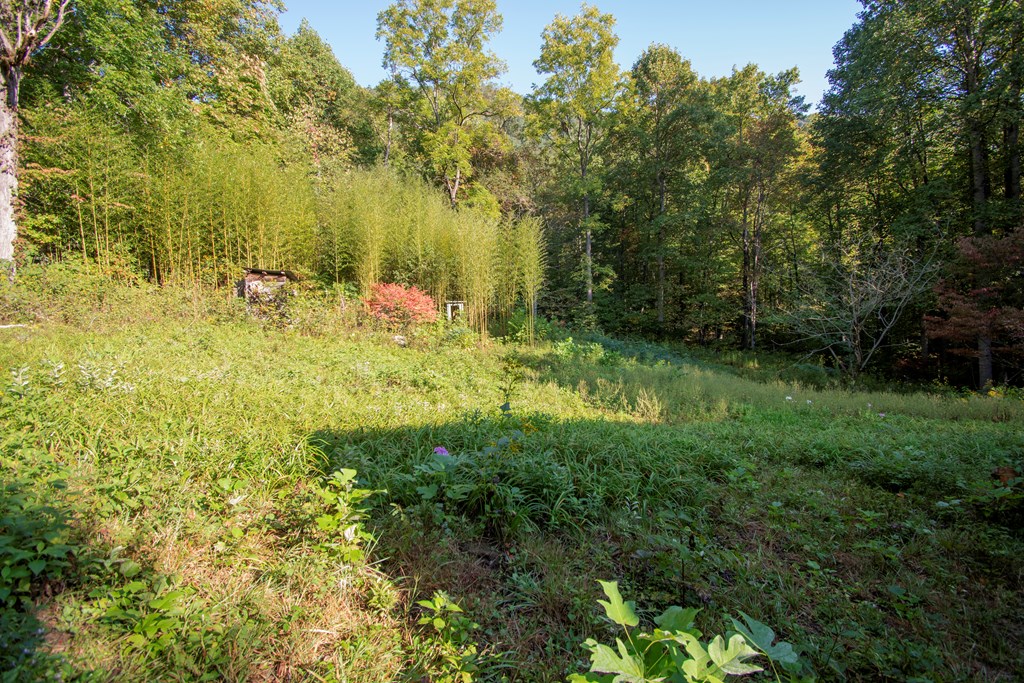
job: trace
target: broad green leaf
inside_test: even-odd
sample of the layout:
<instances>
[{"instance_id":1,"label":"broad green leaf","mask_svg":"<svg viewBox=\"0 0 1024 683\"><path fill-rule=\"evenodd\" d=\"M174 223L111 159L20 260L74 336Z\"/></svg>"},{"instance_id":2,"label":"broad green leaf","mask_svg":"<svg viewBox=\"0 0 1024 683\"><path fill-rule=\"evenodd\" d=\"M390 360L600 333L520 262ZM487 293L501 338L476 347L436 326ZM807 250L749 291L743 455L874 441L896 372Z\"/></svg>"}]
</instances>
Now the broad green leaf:
<instances>
[{"instance_id":1,"label":"broad green leaf","mask_svg":"<svg viewBox=\"0 0 1024 683\"><path fill-rule=\"evenodd\" d=\"M746 623L744 624L731 617L732 623L737 632L745 637L750 645L759 650L772 660L784 664L796 664L800 658L789 642L781 641L773 645L776 635L772 629L741 611L740 613Z\"/></svg>"},{"instance_id":2,"label":"broad green leaf","mask_svg":"<svg viewBox=\"0 0 1024 683\"><path fill-rule=\"evenodd\" d=\"M595 644L592 649L591 666L591 671L601 673L617 674L614 679L615 683L641 683L645 681L642 661L635 656L630 654L621 640L616 640L620 654L603 644Z\"/></svg>"},{"instance_id":3,"label":"broad green leaf","mask_svg":"<svg viewBox=\"0 0 1024 683\"><path fill-rule=\"evenodd\" d=\"M736 675L745 675L764 670L758 666L746 664L744 660L757 655L757 651L750 647L742 635L737 634L732 636L727 645L721 636L717 636L711 643L708 649L708 653L715 665L727 674Z\"/></svg>"},{"instance_id":4,"label":"broad green leaf","mask_svg":"<svg viewBox=\"0 0 1024 683\"><path fill-rule=\"evenodd\" d=\"M421 498L425 500L432 500L436 495L438 491L438 487L436 484L416 487L416 492L420 494Z\"/></svg>"},{"instance_id":5,"label":"broad green leaf","mask_svg":"<svg viewBox=\"0 0 1024 683\"><path fill-rule=\"evenodd\" d=\"M698 639L686 633L679 633L675 639L685 646L687 652L693 660L698 662L702 665L706 662L710 661L710 657Z\"/></svg>"},{"instance_id":6,"label":"broad green leaf","mask_svg":"<svg viewBox=\"0 0 1024 683\"><path fill-rule=\"evenodd\" d=\"M341 485L344 485L355 480L357 475L357 471L353 469L343 468L333 473L331 479L335 482Z\"/></svg>"},{"instance_id":7,"label":"broad green leaf","mask_svg":"<svg viewBox=\"0 0 1024 683\"><path fill-rule=\"evenodd\" d=\"M698 608L692 608L684 609L678 606L671 606L664 613L654 619L655 623L664 631L689 631L694 624L697 615L701 610Z\"/></svg>"},{"instance_id":8,"label":"broad green leaf","mask_svg":"<svg viewBox=\"0 0 1024 683\"><path fill-rule=\"evenodd\" d=\"M47 564L45 560L37 559L28 563L29 568L34 575L39 575L45 568Z\"/></svg>"},{"instance_id":9,"label":"broad green leaf","mask_svg":"<svg viewBox=\"0 0 1024 683\"><path fill-rule=\"evenodd\" d=\"M599 581L605 594L610 599L607 601L601 600L597 601L605 608L607 616L616 624L633 627L639 625L639 619L635 612L635 602L624 602L618 589L617 582Z\"/></svg>"},{"instance_id":10,"label":"broad green leaf","mask_svg":"<svg viewBox=\"0 0 1024 683\"><path fill-rule=\"evenodd\" d=\"M713 669L710 660L700 661L696 659L691 659L684 662L682 666L682 670L687 676L689 681L708 681Z\"/></svg>"},{"instance_id":11,"label":"broad green leaf","mask_svg":"<svg viewBox=\"0 0 1024 683\"><path fill-rule=\"evenodd\" d=\"M121 565L120 570L121 574L127 578L132 578L141 572L142 568L139 564L131 560L127 560Z\"/></svg>"}]
</instances>

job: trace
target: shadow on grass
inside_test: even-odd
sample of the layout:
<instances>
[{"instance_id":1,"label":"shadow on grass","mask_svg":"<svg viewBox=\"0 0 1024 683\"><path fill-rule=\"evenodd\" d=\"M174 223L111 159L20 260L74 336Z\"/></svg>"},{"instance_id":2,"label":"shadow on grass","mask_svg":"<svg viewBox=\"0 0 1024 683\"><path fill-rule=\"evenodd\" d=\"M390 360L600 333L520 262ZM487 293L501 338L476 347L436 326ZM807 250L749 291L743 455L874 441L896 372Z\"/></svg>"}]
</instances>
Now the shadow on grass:
<instances>
[{"instance_id":1,"label":"shadow on grass","mask_svg":"<svg viewBox=\"0 0 1024 683\"><path fill-rule=\"evenodd\" d=\"M511 653L516 667L526 668L510 680L561 680L580 663L582 641L592 635L599 589L596 580L621 577L641 541L618 538L614 530L634 524L639 519L690 511L697 518L712 504L708 492L735 466L734 459L700 445L701 437L663 425L593 420L560 420L544 415L505 413L436 424L385 429L321 430L310 436L310 443L324 455L324 469L348 468L357 470L362 487L381 491L372 500L371 521L383 570L409 591L413 603L439 590L452 595L480 624L481 645ZM673 600L684 601L685 586L678 584Z\"/></svg>"},{"instance_id":2,"label":"shadow on grass","mask_svg":"<svg viewBox=\"0 0 1024 683\"><path fill-rule=\"evenodd\" d=\"M510 650L523 680L558 680L580 663L579 642L595 633L596 579L620 579L655 605L728 605L760 615L807 638L822 668L832 661L835 637L816 631L836 614L818 614L815 604L848 605L844 585L865 585L865 593L919 579L930 600L946 588L947 572L984 573L944 557L945 545L962 532L983 527L974 518L935 520L935 494L954 487L936 469L955 474L980 467L960 456L955 442L944 460L923 452L921 458L893 457L886 443L859 454L853 450L862 434L853 430L833 462L805 467L800 461L820 449L819 437L794 434L791 426L779 425L765 433L766 424L686 425L596 420L561 420L545 415L508 412L420 426L315 432L309 442L323 453L325 469L355 468L364 487L383 491L374 498L373 518L387 574L405 578L405 587L419 600L434 590L446 590L483 624L481 637L498 649ZM892 641L913 637L939 653L921 612L907 617L904 604L893 598L888 609L903 620L888 625L851 607L842 617L875 625ZM911 534L914 549L929 576L917 579L880 555L895 541L877 542L876 534ZM825 556L850 575L825 588L811 571ZM859 506L882 507L895 517L882 526L854 525ZM871 678L883 668L878 658L850 654L847 665ZM911 660L885 650L906 675L920 673ZM813 495L846 497L817 511L809 500ZM952 603L961 609L988 607L983 595ZM928 517L930 528L914 537L910 525ZM851 652L860 652L865 643L850 635L845 642ZM1006 657L986 659L984 665L1007 669ZM781 586L779 595L762 593L769 579ZM1014 594L1019 588L1010 580L1000 589ZM780 457L777 442L796 451ZM829 510L835 512L833 527L822 521ZM811 605L791 614L784 605ZM1019 568L1019 561L1006 561L1006 569ZM810 490L789 490L790 481Z\"/></svg>"},{"instance_id":3,"label":"shadow on grass","mask_svg":"<svg viewBox=\"0 0 1024 683\"><path fill-rule=\"evenodd\" d=\"M72 547L64 543L68 530L65 511L44 503L38 498L29 481L16 478L0 487L0 670L5 681L24 681L52 679L59 674L65 675L71 670L62 657L53 652L53 643L47 641L49 633L41 618L41 609L49 599L63 590L72 566Z\"/></svg>"}]
</instances>

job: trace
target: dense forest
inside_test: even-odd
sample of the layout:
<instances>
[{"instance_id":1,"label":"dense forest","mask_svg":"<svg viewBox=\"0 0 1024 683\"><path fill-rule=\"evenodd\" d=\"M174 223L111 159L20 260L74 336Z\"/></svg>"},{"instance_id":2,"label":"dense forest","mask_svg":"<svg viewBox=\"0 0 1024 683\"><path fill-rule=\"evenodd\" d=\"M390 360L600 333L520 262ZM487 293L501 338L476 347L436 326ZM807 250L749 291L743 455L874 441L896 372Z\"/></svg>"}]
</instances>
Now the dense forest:
<instances>
[{"instance_id":1,"label":"dense forest","mask_svg":"<svg viewBox=\"0 0 1024 683\"><path fill-rule=\"evenodd\" d=\"M3 3L5 31L13 30L17 6L47 14L27 52L4 38L4 149L17 149L15 260L76 262L120 279L210 287L230 286L244 267L289 268L329 286L342 284L365 294L376 281L417 284L438 299L466 299L477 327L539 299L539 314L573 327L725 347L782 350L814 357L852 378L865 374L976 386L1021 383L1024 354L1021 122L1024 111L1024 6L1011 0L866 0L857 22L835 47L830 89L816 109L793 94L799 72L765 73L752 63L723 78L702 78L675 47L653 44L627 68L614 62L615 19L586 3L575 17L556 16L540 36L535 91L517 94L499 85L506 65L487 46L503 25L495 0L397 0L378 16L377 36L391 77L372 88L359 86L310 24L287 36L278 27L279 2L255 0L79 0L59 7L51 2Z\"/></svg>"}]
</instances>

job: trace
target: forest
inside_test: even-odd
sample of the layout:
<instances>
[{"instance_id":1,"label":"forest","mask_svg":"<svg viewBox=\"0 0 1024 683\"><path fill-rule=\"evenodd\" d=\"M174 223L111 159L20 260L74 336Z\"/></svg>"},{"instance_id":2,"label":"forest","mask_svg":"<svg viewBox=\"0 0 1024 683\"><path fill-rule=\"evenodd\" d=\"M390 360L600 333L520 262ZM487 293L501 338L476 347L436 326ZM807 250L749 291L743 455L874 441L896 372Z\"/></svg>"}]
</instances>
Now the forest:
<instances>
[{"instance_id":1,"label":"forest","mask_svg":"<svg viewBox=\"0 0 1024 683\"><path fill-rule=\"evenodd\" d=\"M614 63L615 19L591 6L552 21L541 38L535 91L517 94L499 85L505 65L487 46L503 25L495 1L397 2L379 15L377 36L391 77L372 88L360 87L308 22L288 37L278 27L278 5L266 2L128 2L80 0L67 13L60 28L18 73L17 258L29 261L80 260L116 277L211 287L230 285L244 267L290 268L325 284L348 283L366 293L372 280L415 284L436 297L470 297L459 263L474 263L488 275L473 296L473 309L522 307L524 290L507 271L521 268L500 244L522 224L547 269L533 287L540 315L576 328L728 348L776 350L803 355L855 379L862 375L974 387L1020 383L1024 327L1020 230L1021 10L1017 2L867 2L859 20L836 46L830 89L815 111L793 92L797 70L768 75L752 63L723 78L703 78L673 46L652 45L627 68ZM453 235L487 233L478 254L458 254ZM447 220L439 195L459 217Z\"/></svg>"},{"instance_id":2,"label":"forest","mask_svg":"<svg viewBox=\"0 0 1024 683\"><path fill-rule=\"evenodd\" d=\"M616 18L585 1L574 16L555 15L536 39L536 85L527 93L502 86L507 66L490 46L504 26L497 0L394 0L377 15L376 36L387 79L361 86L308 20L286 34L280 0L0 0L0 593L0 681L268 681L438 683L682 683L856 681L1018 681L1024 668L1024 218L1021 125L1024 118L1024 4L1016 0L868 0L834 49L827 93L815 104L797 95L798 69L768 73L752 63L715 78L698 74L681 48L653 43L627 65L616 62Z\"/></svg>"}]
</instances>

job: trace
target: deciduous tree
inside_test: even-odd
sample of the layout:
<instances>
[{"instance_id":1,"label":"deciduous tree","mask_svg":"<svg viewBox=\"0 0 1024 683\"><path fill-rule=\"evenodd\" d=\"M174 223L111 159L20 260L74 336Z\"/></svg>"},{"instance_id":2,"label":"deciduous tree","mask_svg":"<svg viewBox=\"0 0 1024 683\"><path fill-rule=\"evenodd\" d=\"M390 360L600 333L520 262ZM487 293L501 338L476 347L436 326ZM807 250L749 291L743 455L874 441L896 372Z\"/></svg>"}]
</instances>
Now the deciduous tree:
<instances>
[{"instance_id":1,"label":"deciduous tree","mask_svg":"<svg viewBox=\"0 0 1024 683\"><path fill-rule=\"evenodd\" d=\"M385 41L384 66L392 72L394 81L406 94L409 118L417 130L416 138L423 165L444 184L453 207L460 201L460 192L473 173L474 146L488 144L487 140L498 133L490 121L508 114L515 109L515 100L508 91L497 87L495 79L505 71L505 64L486 48L491 37L501 30L502 20L494 0L398 0L378 15L377 37Z\"/></svg>"},{"instance_id":2,"label":"deciduous tree","mask_svg":"<svg viewBox=\"0 0 1024 683\"><path fill-rule=\"evenodd\" d=\"M593 301L594 280L591 199L600 187L600 178L592 169L610 128L613 109L622 87L621 72L612 55L619 40L613 31L615 21L612 15L600 12L596 7L583 4L579 15L572 18L559 15L543 30L541 55L533 64L539 74L547 76L545 82L536 88L531 98L534 130L548 139L562 162L574 177L574 193L580 200L580 226L584 239L584 263L586 296L588 303Z\"/></svg>"},{"instance_id":3,"label":"deciduous tree","mask_svg":"<svg viewBox=\"0 0 1024 683\"><path fill-rule=\"evenodd\" d=\"M929 334L934 338L948 340L967 356L978 359L978 386L984 388L994 381L994 360L1001 357L1007 361L1015 355L1019 361L1024 354L1024 227L1002 236L965 237L958 242L957 255L937 289L939 297L939 315L929 317L927 321Z\"/></svg>"},{"instance_id":4,"label":"deciduous tree","mask_svg":"<svg viewBox=\"0 0 1024 683\"><path fill-rule=\"evenodd\" d=\"M0 263L13 260L13 247L17 234L15 211L18 183L18 115L20 87L23 72L35 53L46 46L62 24L70 5L70 0L0 0L0 85L5 89L0 104Z\"/></svg>"}]
</instances>

